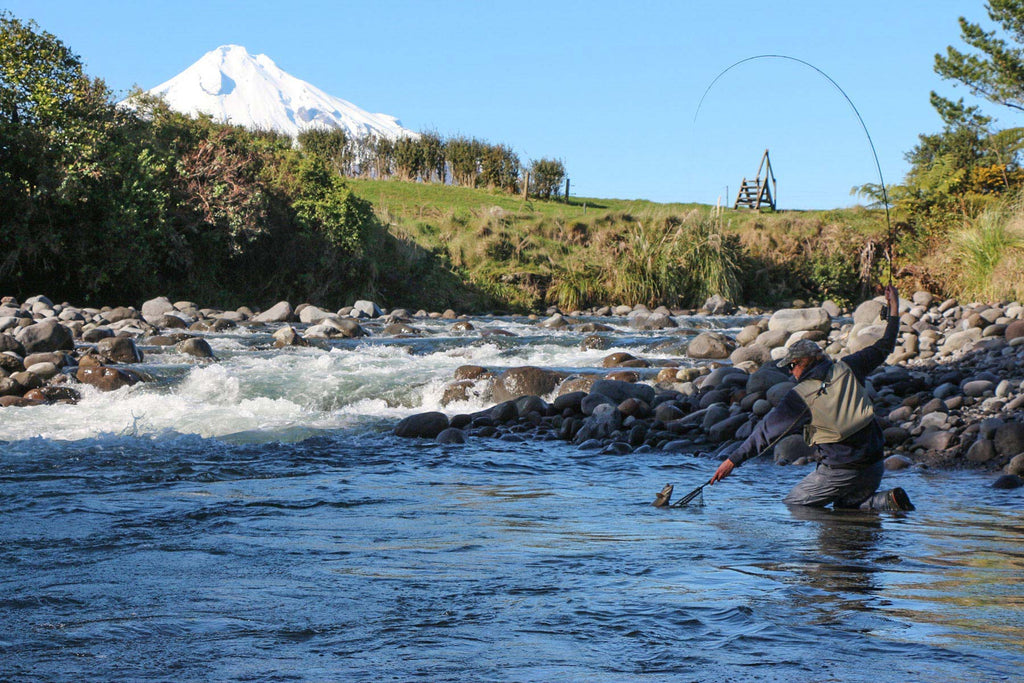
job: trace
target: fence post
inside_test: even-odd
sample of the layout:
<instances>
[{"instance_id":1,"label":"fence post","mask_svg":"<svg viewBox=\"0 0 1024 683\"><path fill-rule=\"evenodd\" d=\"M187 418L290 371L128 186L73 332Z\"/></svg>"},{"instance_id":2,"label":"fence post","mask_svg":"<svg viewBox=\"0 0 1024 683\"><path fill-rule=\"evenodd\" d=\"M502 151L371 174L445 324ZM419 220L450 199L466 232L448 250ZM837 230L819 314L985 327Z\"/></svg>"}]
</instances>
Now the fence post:
<instances>
[{"instance_id":1,"label":"fence post","mask_svg":"<svg viewBox=\"0 0 1024 683\"><path fill-rule=\"evenodd\" d=\"M523 198L528 200L528 193L530 181L530 172L526 170L525 175L523 189Z\"/></svg>"},{"instance_id":2,"label":"fence post","mask_svg":"<svg viewBox=\"0 0 1024 683\"><path fill-rule=\"evenodd\" d=\"M565 203L567 204L569 203L570 187L570 179L566 176L565 191Z\"/></svg>"}]
</instances>

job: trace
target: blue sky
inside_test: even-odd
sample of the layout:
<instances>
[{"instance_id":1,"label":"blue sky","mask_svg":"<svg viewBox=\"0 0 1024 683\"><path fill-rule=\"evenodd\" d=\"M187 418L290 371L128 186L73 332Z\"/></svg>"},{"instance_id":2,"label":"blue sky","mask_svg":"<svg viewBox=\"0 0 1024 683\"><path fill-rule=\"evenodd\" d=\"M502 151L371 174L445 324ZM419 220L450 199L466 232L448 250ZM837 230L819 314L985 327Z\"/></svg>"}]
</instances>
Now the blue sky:
<instances>
[{"instance_id":1,"label":"blue sky","mask_svg":"<svg viewBox=\"0 0 1024 683\"><path fill-rule=\"evenodd\" d=\"M932 73L934 54L959 41L958 16L987 20L982 1L862 0L858 3L733 1L725 3L677 1L501 2L378 0L293 3L215 0L166 2L53 0L6 0L4 8L58 36L83 58L90 74L104 78L115 91L124 92L135 83L148 89L174 76L216 46L232 43L272 57L282 69L366 110L396 115L408 128L468 135L512 146L524 161L549 156L564 160L576 195L664 201L731 202L742 178L754 174L764 148L770 148L781 209L834 208L858 203L850 187L879 180L871 151L853 111L827 81L807 67L779 60L752 61L727 73L707 96L695 122L694 113L704 90L721 70L746 57L764 53L785 54L810 62L830 75L855 103L873 137L886 183L900 182L908 167L903 157L921 133L936 132L941 123L927 101L932 89L954 98L967 94ZM1021 125L1010 112L988 108L1002 126Z\"/></svg>"}]
</instances>

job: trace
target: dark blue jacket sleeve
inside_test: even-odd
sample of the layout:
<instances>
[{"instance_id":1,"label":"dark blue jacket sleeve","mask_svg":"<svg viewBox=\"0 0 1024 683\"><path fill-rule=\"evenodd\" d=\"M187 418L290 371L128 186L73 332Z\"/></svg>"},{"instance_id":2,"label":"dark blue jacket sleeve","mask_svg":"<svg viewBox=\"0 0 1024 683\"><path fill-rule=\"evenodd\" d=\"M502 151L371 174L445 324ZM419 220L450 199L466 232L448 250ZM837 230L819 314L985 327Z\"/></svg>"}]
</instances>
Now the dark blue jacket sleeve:
<instances>
[{"instance_id":1,"label":"dark blue jacket sleeve","mask_svg":"<svg viewBox=\"0 0 1024 683\"><path fill-rule=\"evenodd\" d=\"M858 381L863 384L867 376L876 368L883 363L888 356L894 350L897 336L899 331L899 316L889 316L884 336L872 345L843 358L842 362L849 366Z\"/></svg>"},{"instance_id":2,"label":"dark blue jacket sleeve","mask_svg":"<svg viewBox=\"0 0 1024 683\"><path fill-rule=\"evenodd\" d=\"M800 430L810 421L810 413L805 402L796 391L792 390L785 395L780 403L767 414L750 435L728 458L737 466L758 455L777 439Z\"/></svg>"}]
</instances>

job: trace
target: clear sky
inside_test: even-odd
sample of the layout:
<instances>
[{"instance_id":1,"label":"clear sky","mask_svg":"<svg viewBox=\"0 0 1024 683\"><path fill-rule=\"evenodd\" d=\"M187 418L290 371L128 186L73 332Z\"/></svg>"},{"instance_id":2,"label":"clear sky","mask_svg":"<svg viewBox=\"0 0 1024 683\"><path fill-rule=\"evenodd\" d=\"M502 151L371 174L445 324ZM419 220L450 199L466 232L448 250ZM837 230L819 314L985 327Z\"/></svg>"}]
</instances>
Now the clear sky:
<instances>
[{"instance_id":1,"label":"clear sky","mask_svg":"<svg viewBox=\"0 0 1024 683\"><path fill-rule=\"evenodd\" d=\"M855 103L872 136L886 183L900 182L908 168L903 155L916 144L918 134L938 131L941 123L927 100L932 89L954 98L967 94L932 73L934 54L959 41L958 16L987 21L982 0L862 0L852 3L805 0L778 2L735 0L723 2L513 0L509 2L439 0L279 1L5 0L3 6L20 19L34 19L83 58L88 71L122 94L135 83L147 89L171 78L216 46L235 43L269 56L286 71L368 111L395 115L408 128L474 136L513 147L524 161L550 156L564 160L575 195L664 201L731 202L743 177L754 175L763 150L769 147L777 180L780 209L834 208L858 203L850 188L879 180L869 145L853 111L829 82L807 67L778 59L745 63L723 76L707 96L695 122L693 117L705 88L728 65L757 54L785 54L810 62L831 76ZM1003 126L1020 125L1011 113L989 108Z\"/></svg>"}]
</instances>

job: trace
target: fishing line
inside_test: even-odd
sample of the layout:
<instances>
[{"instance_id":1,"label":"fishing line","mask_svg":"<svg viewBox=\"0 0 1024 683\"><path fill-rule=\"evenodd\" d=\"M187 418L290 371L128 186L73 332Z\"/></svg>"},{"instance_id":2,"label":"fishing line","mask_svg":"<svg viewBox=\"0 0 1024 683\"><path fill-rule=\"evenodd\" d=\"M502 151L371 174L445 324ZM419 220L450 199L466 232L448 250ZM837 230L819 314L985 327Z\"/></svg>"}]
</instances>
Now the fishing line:
<instances>
[{"instance_id":1,"label":"fishing line","mask_svg":"<svg viewBox=\"0 0 1024 683\"><path fill-rule=\"evenodd\" d=\"M881 187L886 218L888 238L887 258L889 265L889 285L892 285L893 267L893 237L887 192L877 153L869 131L860 113L846 92L839 86L837 82L821 69L802 59L780 54L762 54L745 58L736 62L720 72L707 87L700 100L694 114L693 123L696 123L703 101L714 86L725 74L734 68L747 62L762 59L781 59L799 63L812 69L823 77L844 97L856 116L865 134L873 156Z\"/></svg>"}]
</instances>

